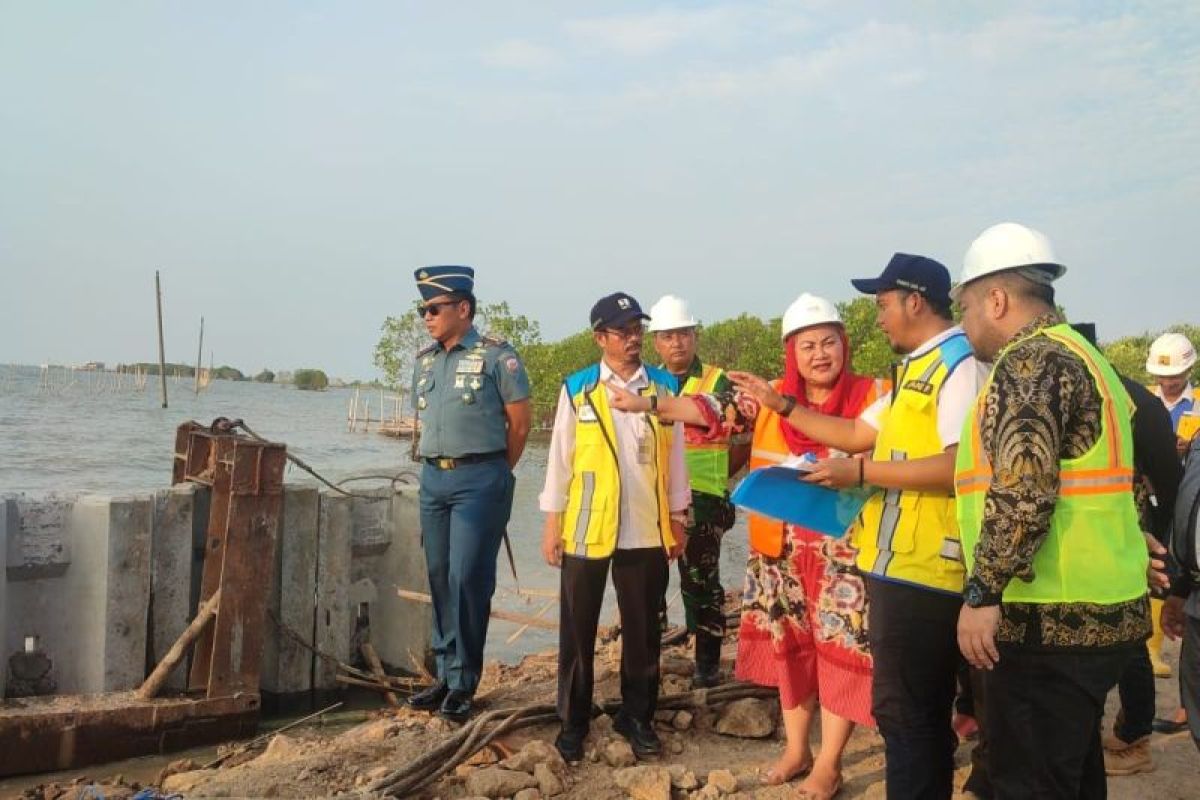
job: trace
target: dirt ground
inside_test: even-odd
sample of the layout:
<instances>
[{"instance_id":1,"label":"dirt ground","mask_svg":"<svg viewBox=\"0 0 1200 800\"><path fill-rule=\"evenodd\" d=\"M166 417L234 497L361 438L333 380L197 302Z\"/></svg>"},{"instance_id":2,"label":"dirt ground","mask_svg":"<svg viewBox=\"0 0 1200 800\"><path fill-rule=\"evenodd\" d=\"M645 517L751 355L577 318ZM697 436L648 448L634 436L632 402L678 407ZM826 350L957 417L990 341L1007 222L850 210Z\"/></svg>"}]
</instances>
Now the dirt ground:
<instances>
[{"instance_id":1,"label":"dirt ground","mask_svg":"<svg viewBox=\"0 0 1200 800\"><path fill-rule=\"evenodd\" d=\"M366 796L366 784L406 764L452 733L452 725L423 713L384 708L363 723L337 735L304 728L276 736L264 750L231 760L218 769L197 770L195 762L176 762L167 774L147 783L186 797L311 797ZM722 796L780 798L796 796L795 786L762 787L760 776L782 747L776 735L762 740L719 735L713 729L717 713L700 711L684 731L664 720L661 732L668 751L658 763L664 766L682 765L703 784L712 770L729 770L738 784ZM1200 797L1200 758L1187 733L1152 737L1155 772L1109 780L1109 796L1115 800L1193 800ZM514 707L531 703L553 703L555 687L555 653L551 651L527 657L517 666L489 664L479 698L484 708ZM860 729L854 733L846 754L843 798L884 798L884 767L882 741L874 731ZM608 732L607 718L601 718L589 739L596 756L566 770L564 797L604 800L629 796L614 784L615 770L599 755L607 743L618 740ZM467 796L466 775L518 750L532 738L552 743L557 726L547 725L518 731L499 740L497 747L483 750L473 761L415 796L424 799L456 800ZM91 772L100 793L87 794L85 781L50 784L33 782L14 797L65 799L96 797L118 800L131 797L136 789L99 768ZM597 694L601 699L619 696L616 666L620 644L612 643L597 655ZM1178 685L1173 679L1157 681L1159 715L1172 713ZM664 675L664 695L688 690L691 682L678 674ZM970 743L958 748L957 785L966 779ZM687 653L680 647L666 650L663 661L685 666ZM1168 642L1166 655L1170 664L1177 662L1178 646ZM718 795L678 792L673 796L714 797ZM1110 713L1115 713L1116 694L1109 699Z\"/></svg>"}]
</instances>

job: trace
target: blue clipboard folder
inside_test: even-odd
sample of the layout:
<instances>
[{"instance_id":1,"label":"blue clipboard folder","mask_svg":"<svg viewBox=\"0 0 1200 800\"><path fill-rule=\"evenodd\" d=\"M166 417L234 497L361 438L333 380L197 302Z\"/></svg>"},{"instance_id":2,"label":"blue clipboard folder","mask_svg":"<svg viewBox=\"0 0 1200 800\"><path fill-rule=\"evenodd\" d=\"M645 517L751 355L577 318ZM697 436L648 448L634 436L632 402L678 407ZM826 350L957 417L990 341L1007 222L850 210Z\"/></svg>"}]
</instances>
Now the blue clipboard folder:
<instances>
[{"instance_id":1,"label":"blue clipboard folder","mask_svg":"<svg viewBox=\"0 0 1200 800\"><path fill-rule=\"evenodd\" d=\"M733 503L752 512L798 525L835 538L842 536L853 523L871 494L871 490L855 489L839 491L804 482L802 471L792 468L775 466L753 470L737 485L730 497Z\"/></svg>"}]
</instances>

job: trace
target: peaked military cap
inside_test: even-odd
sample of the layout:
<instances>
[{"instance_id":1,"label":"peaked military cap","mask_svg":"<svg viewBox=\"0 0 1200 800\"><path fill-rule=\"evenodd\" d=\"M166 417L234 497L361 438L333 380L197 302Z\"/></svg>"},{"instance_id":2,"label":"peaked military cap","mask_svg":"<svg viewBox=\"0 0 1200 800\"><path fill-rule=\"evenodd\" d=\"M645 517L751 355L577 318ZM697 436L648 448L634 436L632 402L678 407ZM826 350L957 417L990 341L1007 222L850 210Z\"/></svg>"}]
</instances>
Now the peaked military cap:
<instances>
[{"instance_id":1,"label":"peaked military cap","mask_svg":"<svg viewBox=\"0 0 1200 800\"><path fill-rule=\"evenodd\" d=\"M429 300L447 293L458 293L473 294L474 278L474 268L467 266L451 265L426 266L416 270L414 274L419 292L424 300Z\"/></svg>"}]
</instances>

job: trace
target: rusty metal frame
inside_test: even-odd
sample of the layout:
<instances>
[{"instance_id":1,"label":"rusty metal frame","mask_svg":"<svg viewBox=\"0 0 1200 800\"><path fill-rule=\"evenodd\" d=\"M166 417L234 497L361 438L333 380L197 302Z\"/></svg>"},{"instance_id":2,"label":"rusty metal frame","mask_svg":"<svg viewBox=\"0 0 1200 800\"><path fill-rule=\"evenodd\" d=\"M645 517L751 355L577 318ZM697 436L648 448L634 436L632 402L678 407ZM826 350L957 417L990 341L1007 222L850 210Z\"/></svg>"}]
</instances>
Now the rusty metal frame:
<instances>
[{"instance_id":1,"label":"rusty metal frame","mask_svg":"<svg viewBox=\"0 0 1200 800\"><path fill-rule=\"evenodd\" d=\"M186 697L142 699L131 691L90 696L30 698L0 703L0 777L77 767L141 755L166 752L253 735L260 713L259 677L265 636L266 610L282 514L284 469L287 457L286 446L188 421L177 428L172 473L173 483L192 482L213 488L201 582L200 605L221 590L216 617L195 644Z\"/></svg>"}]
</instances>

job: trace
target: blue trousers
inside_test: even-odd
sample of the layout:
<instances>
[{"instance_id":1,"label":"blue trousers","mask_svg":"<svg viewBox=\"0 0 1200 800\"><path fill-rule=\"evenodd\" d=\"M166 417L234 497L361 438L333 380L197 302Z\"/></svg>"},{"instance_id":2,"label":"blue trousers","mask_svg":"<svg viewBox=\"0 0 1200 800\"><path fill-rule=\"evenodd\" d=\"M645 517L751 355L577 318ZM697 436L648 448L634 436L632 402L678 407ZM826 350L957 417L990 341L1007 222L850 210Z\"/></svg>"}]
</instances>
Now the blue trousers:
<instances>
[{"instance_id":1,"label":"blue trousers","mask_svg":"<svg viewBox=\"0 0 1200 800\"><path fill-rule=\"evenodd\" d=\"M445 471L428 464L423 467L420 484L421 530L433 607L432 647L437 663L438 678L446 682L451 690L474 694L480 679L492 597L495 589L497 555L511 510L514 479L503 457L464 465Z\"/></svg>"}]
</instances>

